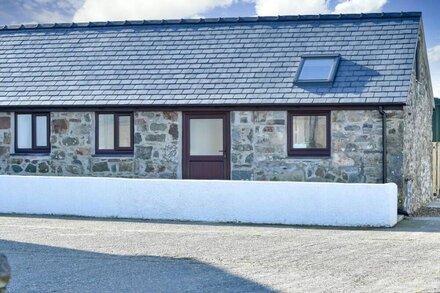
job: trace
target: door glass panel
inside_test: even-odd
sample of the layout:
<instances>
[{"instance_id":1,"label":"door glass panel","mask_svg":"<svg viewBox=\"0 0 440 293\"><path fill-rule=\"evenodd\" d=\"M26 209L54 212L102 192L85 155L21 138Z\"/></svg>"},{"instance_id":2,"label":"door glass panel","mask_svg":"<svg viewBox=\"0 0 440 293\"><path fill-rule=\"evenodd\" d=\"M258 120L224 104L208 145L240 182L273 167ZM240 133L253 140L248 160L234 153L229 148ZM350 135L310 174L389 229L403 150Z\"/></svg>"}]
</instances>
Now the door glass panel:
<instances>
[{"instance_id":1,"label":"door glass panel","mask_svg":"<svg viewBox=\"0 0 440 293\"><path fill-rule=\"evenodd\" d=\"M17 148L22 149L31 149L32 147L32 115L30 114L27 114L23 115L17 115Z\"/></svg>"},{"instance_id":2,"label":"door glass panel","mask_svg":"<svg viewBox=\"0 0 440 293\"><path fill-rule=\"evenodd\" d=\"M223 119L219 118L217 119L190 119L190 155L212 155L221 156L223 151Z\"/></svg>"},{"instance_id":3,"label":"door glass panel","mask_svg":"<svg viewBox=\"0 0 440 293\"><path fill-rule=\"evenodd\" d=\"M99 117L99 149L104 150L113 150L114 148L114 115L112 114L100 114Z\"/></svg>"},{"instance_id":4,"label":"door glass panel","mask_svg":"<svg viewBox=\"0 0 440 293\"><path fill-rule=\"evenodd\" d=\"M45 147L48 145L47 142L47 116L36 116L36 146L39 147Z\"/></svg>"},{"instance_id":5,"label":"door glass panel","mask_svg":"<svg viewBox=\"0 0 440 293\"><path fill-rule=\"evenodd\" d=\"M119 142L119 147L130 147L131 145L131 138L130 123L131 117L129 116L119 116Z\"/></svg>"}]
</instances>

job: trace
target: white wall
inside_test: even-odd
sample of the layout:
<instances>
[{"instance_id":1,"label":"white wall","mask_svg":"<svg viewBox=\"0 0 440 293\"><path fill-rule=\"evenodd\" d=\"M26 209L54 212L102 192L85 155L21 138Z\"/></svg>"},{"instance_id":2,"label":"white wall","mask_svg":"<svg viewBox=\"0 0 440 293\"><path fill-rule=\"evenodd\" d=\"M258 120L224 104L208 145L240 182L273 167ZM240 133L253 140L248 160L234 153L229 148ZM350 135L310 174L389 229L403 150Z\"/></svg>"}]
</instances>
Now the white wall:
<instances>
[{"instance_id":1,"label":"white wall","mask_svg":"<svg viewBox=\"0 0 440 293\"><path fill-rule=\"evenodd\" d=\"M265 182L143 179L72 177L14 176L4 175L0 177L0 213L48 214L85 216L204 221L315 225L346 226L394 226L397 220L397 187L394 183L386 184L308 183L302 182Z\"/></svg>"}]
</instances>

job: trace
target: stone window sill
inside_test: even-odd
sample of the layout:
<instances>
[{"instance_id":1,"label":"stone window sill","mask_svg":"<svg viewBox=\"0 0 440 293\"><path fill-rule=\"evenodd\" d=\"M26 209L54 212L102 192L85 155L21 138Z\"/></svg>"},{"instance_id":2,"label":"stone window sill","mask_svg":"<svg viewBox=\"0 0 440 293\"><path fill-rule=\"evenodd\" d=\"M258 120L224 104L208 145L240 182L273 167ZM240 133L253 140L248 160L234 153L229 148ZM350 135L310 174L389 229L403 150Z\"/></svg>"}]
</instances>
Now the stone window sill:
<instances>
[{"instance_id":1,"label":"stone window sill","mask_svg":"<svg viewBox=\"0 0 440 293\"><path fill-rule=\"evenodd\" d=\"M126 159L124 158L130 159L134 158L134 154L133 153L129 154L120 154L114 153L116 154L96 154L92 155L92 157L101 158L121 158Z\"/></svg>"},{"instance_id":2,"label":"stone window sill","mask_svg":"<svg viewBox=\"0 0 440 293\"><path fill-rule=\"evenodd\" d=\"M305 160L314 160L314 161L318 160L322 160L331 159L331 156L301 156L289 155L288 154L287 159Z\"/></svg>"},{"instance_id":3,"label":"stone window sill","mask_svg":"<svg viewBox=\"0 0 440 293\"><path fill-rule=\"evenodd\" d=\"M11 153L10 156L15 157L41 157L50 158L50 153Z\"/></svg>"}]
</instances>

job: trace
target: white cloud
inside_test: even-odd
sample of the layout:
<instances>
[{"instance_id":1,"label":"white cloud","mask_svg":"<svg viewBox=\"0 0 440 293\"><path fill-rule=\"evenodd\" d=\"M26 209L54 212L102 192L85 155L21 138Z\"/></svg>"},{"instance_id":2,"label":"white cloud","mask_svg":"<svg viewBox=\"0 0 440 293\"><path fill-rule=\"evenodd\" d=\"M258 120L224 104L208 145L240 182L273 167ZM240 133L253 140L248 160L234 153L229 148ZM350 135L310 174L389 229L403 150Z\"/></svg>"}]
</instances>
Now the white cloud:
<instances>
[{"instance_id":1,"label":"white cloud","mask_svg":"<svg viewBox=\"0 0 440 293\"><path fill-rule=\"evenodd\" d=\"M310 14L329 13L328 2L327 0L255 0L255 7L257 15L265 15L267 16L274 15L305 14Z\"/></svg>"},{"instance_id":2,"label":"white cloud","mask_svg":"<svg viewBox=\"0 0 440 293\"><path fill-rule=\"evenodd\" d=\"M430 67L432 84L433 88L434 96L440 98L440 45L435 46L428 49L428 58Z\"/></svg>"},{"instance_id":3,"label":"white cloud","mask_svg":"<svg viewBox=\"0 0 440 293\"><path fill-rule=\"evenodd\" d=\"M440 98L440 62L436 62L434 63L430 62L430 67L431 79L433 88L434 96Z\"/></svg>"},{"instance_id":4,"label":"white cloud","mask_svg":"<svg viewBox=\"0 0 440 293\"><path fill-rule=\"evenodd\" d=\"M387 2L387 0L343 0L345 1L340 1L336 6L333 13L365 13L378 12L382 12L383 7Z\"/></svg>"},{"instance_id":5,"label":"white cloud","mask_svg":"<svg viewBox=\"0 0 440 293\"><path fill-rule=\"evenodd\" d=\"M277 15L300 14L341 13L361 13L378 12L382 11L383 7L387 2L387 0L339 0L334 9L335 10L330 9L330 0L254 0L257 15Z\"/></svg>"},{"instance_id":6,"label":"white cloud","mask_svg":"<svg viewBox=\"0 0 440 293\"><path fill-rule=\"evenodd\" d=\"M89 21L124 20L147 19L180 18L192 17L203 15L214 8L230 6L237 2L246 2L255 4L255 10L257 15L281 15L337 13L374 12L381 11L387 0L339 0L334 9L330 8L330 0L85 0L81 8L77 10L73 18L74 22ZM47 0L35 0L38 1L49 1ZM78 0L67 0L70 1L80 1Z\"/></svg>"},{"instance_id":7,"label":"white cloud","mask_svg":"<svg viewBox=\"0 0 440 293\"><path fill-rule=\"evenodd\" d=\"M433 85L433 89L434 97L439 98L440 98L440 84L439 82L435 83L434 81ZM440 76L439 77L440 79Z\"/></svg>"},{"instance_id":8,"label":"white cloud","mask_svg":"<svg viewBox=\"0 0 440 293\"><path fill-rule=\"evenodd\" d=\"M150 19L179 18L193 17L199 15L216 7L224 7L232 4L235 0L110 0L86 0L81 8L74 15L73 21L77 22L86 21L128 20Z\"/></svg>"},{"instance_id":9,"label":"white cloud","mask_svg":"<svg viewBox=\"0 0 440 293\"><path fill-rule=\"evenodd\" d=\"M33 13L33 17L31 22L38 23L55 23L70 22L70 19L71 15L67 15L63 12L62 11L50 10L41 10L37 12L39 13Z\"/></svg>"},{"instance_id":10,"label":"white cloud","mask_svg":"<svg viewBox=\"0 0 440 293\"><path fill-rule=\"evenodd\" d=\"M428 49L428 57L430 62L435 62L440 61L440 45L438 45Z\"/></svg>"},{"instance_id":11,"label":"white cloud","mask_svg":"<svg viewBox=\"0 0 440 293\"><path fill-rule=\"evenodd\" d=\"M54 0L0 0L0 23L5 24L34 23L71 22L74 14L81 6L85 0L64 0L60 1Z\"/></svg>"}]
</instances>

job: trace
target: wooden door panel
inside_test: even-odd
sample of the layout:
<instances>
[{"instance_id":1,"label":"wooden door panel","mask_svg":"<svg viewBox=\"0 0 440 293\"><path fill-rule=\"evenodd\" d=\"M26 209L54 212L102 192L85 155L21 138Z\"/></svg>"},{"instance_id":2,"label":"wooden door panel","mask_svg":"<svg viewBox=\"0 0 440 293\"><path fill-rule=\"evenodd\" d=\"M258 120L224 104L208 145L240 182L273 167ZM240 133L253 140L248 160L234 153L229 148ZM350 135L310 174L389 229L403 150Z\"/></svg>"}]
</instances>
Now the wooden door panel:
<instances>
[{"instance_id":1,"label":"wooden door panel","mask_svg":"<svg viewBox=\"0 0 440 293\"><path fill-rule=\"evenodd\" d=\"M230 139L229 112L184 112L183 119L183 179L230 179ZM193 130L198 129L205 134L191 140L191 135L194 136L191 132L191 125L193 125ZM205 126L209 124L215 125L215 131L211 132L207 132ZM209 145L211 142L211 148L203 148L206 146L190 146L194 142ZM221 148L221 139L212 136L212 133L222 135L223 145ZM222 122L223 129L219 132L219 118ZM210 155L197 155L191 154L191 148L195 154L205 154L207 150ZM193 119L199 119L196 121L204 124L196 123ZM214 123L209 123L211 118ZM213 140L217 141L213 145Z\"/></svg>"},{"instance_id":2,"label":"wooden door panel","mask_svg":"<svg viewBox=\"0 0 440 293\"><path fill-rule=\"evenodd\" d=\"M205 161L203 162L193 161L191 162L190 163L190 169L189 167L190 172L189 177L192 179L224 179L224 169L225 165L223 161L217 161L211 162Z\"/></svg>"}]
</instances>

